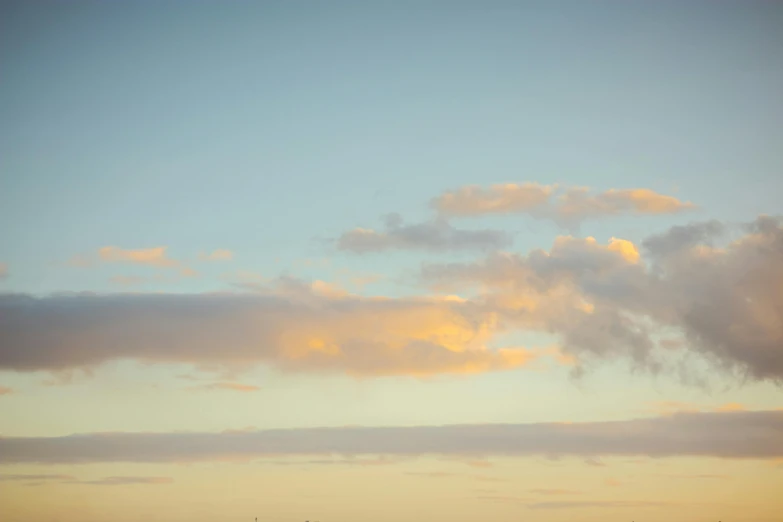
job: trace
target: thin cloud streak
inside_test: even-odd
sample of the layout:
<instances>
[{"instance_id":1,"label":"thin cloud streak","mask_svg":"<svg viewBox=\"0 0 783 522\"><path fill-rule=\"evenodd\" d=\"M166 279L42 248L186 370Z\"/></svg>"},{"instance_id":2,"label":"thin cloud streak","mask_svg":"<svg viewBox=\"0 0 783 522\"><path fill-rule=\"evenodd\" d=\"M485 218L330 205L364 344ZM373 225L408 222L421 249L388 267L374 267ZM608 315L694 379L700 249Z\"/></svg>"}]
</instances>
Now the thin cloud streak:
<instances>
[{"instance_id":1,"label":"thin cloud streak","mask_svg":"<svg viewBox=\"0 0 783 522\"><path fill-rule=\"evenodd\" d=\"M566 456L588 457L592 456L711 457L737 459L774 459L783 457L783 411L758 411L754 412L679 413L672 416L607 422L397 427L349 427L252 431L244 430L215 433L99 433L52 437L0 437L0 463L72 464L98 462L151 462L246 461L274 456L315 455L339 455L346 456L379 455L390 457L429 455Z\"/></svg>"}]
</instances>

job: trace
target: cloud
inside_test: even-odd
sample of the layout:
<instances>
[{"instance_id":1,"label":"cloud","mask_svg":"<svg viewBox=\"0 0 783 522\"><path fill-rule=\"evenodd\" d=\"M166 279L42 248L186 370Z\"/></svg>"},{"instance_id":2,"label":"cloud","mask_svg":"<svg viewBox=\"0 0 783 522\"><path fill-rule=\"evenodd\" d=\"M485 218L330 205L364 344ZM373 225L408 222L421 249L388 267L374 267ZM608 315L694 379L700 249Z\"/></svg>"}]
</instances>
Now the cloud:
<instances>
[{"instance_id":1,"label":"cloud","mask_svg":"<svg viewBox=\"0 0 783 522\"><path fill-rule=\"evenodd\" d=\"M195 271L180 260L174 259L167 255L168 247L163 246L143 249L124 249L114 246L108 246L98 249L94 254L73 256L69 261L70 266L89 267L98 262L103 263L126 264L144 266L162 269L177 270L180 275L188 277L198 275ZM124 276L118 276L116 281L122 285Z\"/></svg>"},{"instance_id":2,"label":"cloud","mask_svg":"<svg viewBox=\"0 0 783 522\"><path fill-rule=\"evenodd\" d=\"M528 214L536 218L550 219L564 226L576 226L583 220L623 214L672 214L694 209L695 205L689 202L683 202L672 196L663 195L649 189L612 189L594 194L588 188L578 187L561 188L555 185L542 185L534 183L493 185L486 189L476 186L468 186L444 193L432 200L431 205L442 217L470 217L497 214Z\"/></svg>"},{"instance_id":3,"label":"cloud","mask_svg":"<svg viewBox=\"0 0 783 522\"><path fill-rule=\"evenodd\" d=\"M56 474L0 474L0 482L21 482L38 481L36 482L51 481L61 482L76 481L75 477L70 475Z\"/></svg>"},{"instance_id":4,"label":"cloud","mask_svg":"<svg viewBox=\"0 0 783 522\"><path fill-rule=\"evenodd\" d=\"M119 275L111 277L109 281L114 284L121 286L136 286L144 284L151 280L148 278L136 276L125 276Z\"/></svg>"},{"instance_id":5,"label":"cloud","mask_svg":"<svg viewBox=\"0 0 783 522\"><path fill-rule=\"evenodd\" d=\"M480 262L425 265L421 279L435 291L448 295L398 298L357 296L324 281L309 283L287 278L253 284L254 292L198 294L67 294L36 298L24 295L0 295L0 369L20 371L57 371L95 366L122 358L154 363L188 363L205 367L241 368L263 363L288 371L329 372L361 376L466 374L517 369L543 357L554 357L558 363L572 365L576 371L605 360L628 359L638 370L688 372L688 358L695 356L744 379L780 381L783 377L783 226L774 218L762 217L740 229L742 234L721 246L706 244L720 240L713 225L671 229L638 245L616 237L603 244L593 238L558 237L549 251L537 249L525 254L493 253ZM519 332L539 332L557 337L557 346L546 350L518 347L496 348L500 335Z\"/></svg>"},{"instance_id":6,"label":"cloud","mask_svg":"<svg viewBox=\"0 0 783 522\"><path fill-rule=\"evenodd\" d=\"M133 476L116 476L108 477L92 480L80 480L71 475L59 474L0 474L0 482L23 482L29 485L40 485L46 483L75 484L86 485L114 486L133 485L168 484L173 482L173 478L167 477Z\"/></svg>"},{"instance_id":7,"label":"cloud","mask_svg":"<svg viewBox=\"0 0 783 522\"><path fill-rule=\"evenodd\" d=\"M551 496L570 495L576 495L583 494L583 491L566 489L531 489L530 492L541 495Z\"/></svg>"},{"instance_id":8,"label":"cloud","mask_svg":"<svg viewBox=\"0 0 783 522\"><path fill-rule=\"evenodd\" d=\"M173 259L169 258L166 254L167 247L157 247L144 249L128 250L113 246L99 248L98 254L101 261L108 262L120 262L166 268L178 267L180 263Z\"/></svg>"},{"instance_id":9,"label":"cloud","mask_svg":"<svg viewBox=\"0 0 783 522\"><path fill-rule=\"evenodd\" d=\"M680 504L670 502L652 501L559 501L555 502L543 502L526 504L529 509L573 509L596 508L647 508L654 507L654 508L675 506Z\"/></svg>"},{"instance_id":10,"label":"cloud","mask_svg":"<svg viewBox=\"0 0 783 522\"><path fill-rule=\"evenodd\" d=\"M225 390L243 392L253 392L261 390L261 388L257 386L231 382L216 382L213 383L197 386L193 389L208 390Z\"/></svg>"},{"instance_id":11,"label":"cloud","mask_svg":"<svg viewBox=\"0 0 783 522\"><path fill-rule=\"evenodd\" d=\"M584 463L590 466L595 467L604 467L607 465L606 464L597 459L589 458L584 460Z\"/></svg>"},{"instance_id":12,"label":"cloud","mask_svg":"<svg viewBox=\"0 0 783 522\"><path fill-rule=\"evenodd\" d=\"M175 432L167 433L99 433L52 437L0 437L0 464L24 463L67 464L102 462L184 462L257 459L278 455L353 455L415 456L424 455L489 455L512 456L549 455L585 457L595 456L710 457L741 459L773 459L783 457L783 411L758 411L752 412L700 413L681 413L671 416L607 422L395 427L348 427L251 431L243 430L218 433Z\"/></svg>"},{"instance_id":13,"label":"cloud","mask_svg":"<svg viewBox=\"0 0 783 522\"><path fill-rule=\"evenodd\" d=\"M12 388L3 386L0 386L0 396L4 395L8 395L13 393L14 391Z\"/></svg>"},{"instance_id":14,"label":"cloud","mask_svg":"<svg viewBox=\"0 0 783 522\"><path fill-rule=\"evenodd\" d=\"M734 402L728 403L715 407L704 407L693 404L674 401L653 402L650 410L658 413L664 415L683 411L687 412L710 411L720 412L739 411L745 411L746 407L739 403Z\"/></svg>"},{"instance_id":15,"label":"cloud","mask_svg":"<svg viewBox=\"0 0 783 522\"><path fill-rule=\"evenodd\" d=\"M97 480L85 481L77 481L78 484L108 486L139 485L156 485L173 483L173 479L169 477L147 477L143 476L139 477L135 476L114 476L110 477L105 477Z\"/></svg>"},{"instance_id":16,"label":"cloud","mask_svg":"<svg viewBox=\"0 0 783 522\"><path fill-rule=\"evenodd\" d=\"M643 242L644 250L628 241L614 238L604 245L591 238L559 237L549 251L535 250L526 255L495 253L480 263L428 265L422 270L422 278L438 291L476 292L471 302L497 312L499 327L542 331L559 336L563 352L581 361L629 356L636 366L661 372L673 358L676 345L657 343L663 333L675 332L683 342L680 351L698 355L745 378L783 380L783 228L779 220L764 216L742 227L745 234L719 249L703 242L721 228L711 224L677 227Z\"/></svg>"},{"instance_id":17,"label":"cloud","mask_svg":"<svg viewBox=\"0 0 783 522\"><path fill-rule=\"evenodd\" d=\"M540 356L523 348L488 349L485 343L493 334L494 315L463 301L438 298L408 298L400 299L361 297L343 293L322 282L308 284L285 278L259 293L171 294L69 294L38 298L22 295L0 295L0 369L20 371L56 370L93 367L112 360L129 359L151 363L189 363L205 367L242 368L258 364L269 364L288 371L333 372L365 376L404 375L467 374L520 368Z\"/></svg>"},{"instance_id":18,"label":"cloud","mask_svg":"<svg viewBox=\"0 0 783 522\"><path fill-rule=\"evenodd\" d=\"M9 273L8 266L6 263L0 263L0 280L7 278Z\"/></svg>"},{"instance_id":19,"label":"cloud","mask_svg":"<svg viewBox=\"0 0 783 522\"><path fill-rule=\"evenodd\" d=\"M476 216L490 214L505 214L529 212L534 209L540 208L547 204L556 187L552 185L540 185L533 182L523 184L504 184L494 185L486 189L476 186L466 186L453 191L447 191L432 200L431 205L441 216L458 217Z\"/></svg>"},{"instance_id":20,"label":"cloud","mask_svg":"<svg viewBox=\"0 0 783 522\"><path fill-rule=\"evenodd\" d=\"M342 234L337 241L337 249L345 251L360 253L379 252L391 250L418 250L441 251L472 250L486 251L508 246L512 241L505 232L494 230L457 230L444 220L440 220L405 226L397 215L387 218L386 229L382 231L358 228Z\"/></svg>"},{"instance_id":21,"label":"cloud","mask_svg":"<svg viewBox=\"0 0 783 522\"><path fill-rule=\"evenodd\" d=\"M208 253L202 253L199 255L199 259L205 261L228 261L233 259L234 255L233 251L222 249L218 249Z\"/></svg>"}]
</instances>

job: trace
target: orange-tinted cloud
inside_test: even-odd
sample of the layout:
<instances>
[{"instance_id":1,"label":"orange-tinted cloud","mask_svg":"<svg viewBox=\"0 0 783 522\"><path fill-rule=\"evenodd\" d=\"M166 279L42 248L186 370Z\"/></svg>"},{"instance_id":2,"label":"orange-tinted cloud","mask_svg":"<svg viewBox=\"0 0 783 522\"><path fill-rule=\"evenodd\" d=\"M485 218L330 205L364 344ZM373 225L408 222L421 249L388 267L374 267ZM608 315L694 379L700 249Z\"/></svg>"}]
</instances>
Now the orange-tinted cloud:
<instances>
[{"instance_id":1,"label":"orange-tinted cloud","mask_svg":"<svg viewBox=\"0 0 783 522\"><path fill-rule=\"evenodd\" d=\"M678 227L647 239L641 246L614 237L605 245L591 238L559 237L549 251L535 249L527 254L493 253L482 262L425 265L421 278L437 291L473 295L470 301L496 311L500 328L534 330L558 335L561 350L581 362L626 358L640 369L681 371L669 345L659 344L661 332L674 333L685 341L679 351L697 354L721 369L735 372L737 376L774 380L783 378L783 223L765 215L741 227L745 234L718 249L714 245L728 227L717 226L711 222Z\"/></svg>"},{"instance_id":2,"label":"orange-tinted cloud","mask_svg":"<svg viewBox=\"0 0 783 522\"><path fill-rule=\"evenodd\" d=\"M13 393L14 391L12 388L3 386L0 386L0 396L4 395L8 395Z\"/></svg>"},{"instance_id":3,"label":"orange-tinted cloud","mask_svg":"<svg viewBox=\"0 0 783 522\"><path fill-rule=\"evenodd\" d=\"M449 216L474 216L490 214L505 214L527 212L547 204L556 187L551 185L541 185L534 183L517 184L510 183L491 186L487 189L477 186L466 186L456 190L445 192L432 201L432 207L442 215Z\"/></svg>"},{"instance_id":4,"label":"orange-tinted cloud","mask_svg":"<svg viewBox=\"0 0 783 522\"><path fill-rule=\"evenodd\" d=\"M203 253L199 255L199 259L206 261L229 261L233 259L234 255L232 251L224 249L218 249L208 253Z\"/></svg>"},{"instance_id":5,"label":"orange-tinted cloud","mask_svg":"<svg viewBox=\"0 0 783 522\"><path fill-rule=\"evenodd\" d=\"M128 250L113 246L99 248L98 254L101 261L108 262L121 262L159 267L177 267L181 264L173 259L169 258L166 254L167 247L157 247L144 249Z\"/></svg>"},{"instance_id":6,"label":"orange-tinted cloud","mask_svg":"<svg viewBox=\"0 0 783 522\"><path fill-rule=\"evenodd\" d=\"M7 277L8 277L9 272L7 263L0 263L0 280L1 280Z\"/></svg>"},{"instance_id":7,"label":"orange-tinted cloud","mask_svg":"<svg viewBox=\"0 0 783 522\"><path fill-rule=\"evenodd\" d=\"M83 267L89 267L99 263L125 264L152 267L159 269L176 270L180 275L188 277L197 275L196 271L189 267L181 261L168 256L167 252L168 248L163 246L139 249L125 249L115 246L100 247L94 254L73 256L67 263L72 266ZM117 276L113 282L120 284L127 284L131 277L125 276Z\"/></svg>"},{"instance_id":8,"label":"orange-tinted cloud","mask_svg":"<svg viewBox=\"0 0 783 522\"><path fill-rule=\"evenodd\" d=\"M64 295L38 299L21 296L0 296L0 320L8 324L29 324L30 310L58 333L37 328L1 328L0 368L23 370L53 370L94 366L108 361L129 358L147 362L177 362L230 367L269 364L290 371L334 372L360 376L466 374L522 368L539 355L522 348L490 349L487 345L495 330L495 314L461 301L429 297L397 299L356 296L322 282L308 284L286 278L257 293L182 295L160 294ZM35 344L36 350L21 349Z\"/></svg>"},{"instance_id":9,"label":"orange-tinted cloud","mask_svg":"<svg viewBox=\"0 0 783 522\"><path fill-rule=\"evenodd\" d=\"M689 202L684 202L672 196L664 195L649 189L611 189L598 193L592 193L589 188L575 187L567 187L561 188L555 185L542 185L534 183L494 185L486 189L476 186L468 186L452 191L445 192L432 201L432 206L440 215L448 217L463 217L493 214L516 214L525 213L538 218L550 219L564 225L574 225L584 220L620 214L671 214L693 209L696 206Z\"/></svg>"}]
</instances>

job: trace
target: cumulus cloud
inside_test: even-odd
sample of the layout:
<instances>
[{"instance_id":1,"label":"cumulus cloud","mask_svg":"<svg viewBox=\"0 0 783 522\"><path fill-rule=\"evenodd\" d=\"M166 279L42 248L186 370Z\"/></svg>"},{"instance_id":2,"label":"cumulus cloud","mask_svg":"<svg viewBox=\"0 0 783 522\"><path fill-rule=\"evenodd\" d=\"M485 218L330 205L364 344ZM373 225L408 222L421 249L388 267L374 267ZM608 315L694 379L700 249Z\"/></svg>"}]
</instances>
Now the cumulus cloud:
<instances>
[{"instance_id":1,"label":"cumulus cloud","mask_svg":"<svg viewBox=\"0 0 783 522\"><path fill-rule=\"evenodd\" d=\"M208 253L203 253L199 255L199 259L206 261L228 261L233 259L234 255L233 251L222 249L218 249Z\"/></svg>"},{"instance_id":2,"label":"cumulus cloud","mask_svg":"<svg viewBox=\"0 0 783 522\"><path fill-rule=\"evenodd\" d=\"M636 456L665 457L693 456L741 459L772 459L783 457L783 411L757 411L753 412L681 413L672 416L608 422L394 427L347 427L253 431L243 430L218 433L124 433L120 432L85 434L56 437L0 437L0 464L22 463L68 464L100 462L182 462L259 459L277 455L363 455L408 456L430 455L575 456Z\"/></svg>"},{"instance_id":3,"label":"cumulus cloud","mask_svg":"<svg viewBox=\"0 0 783 522\"><path fill-rule=\"evenodd\" d=\"M564 226L576 226L583 220L623 214L672 214L694 209L695 204L681 201L675 197L661 194L649 189L611 189L596 194L584 187L559 187L555 185L542 185L534 183L519 184L500 184L484 188L477 186L466 186L453 191L447 191L432 200L431 205L442 217L465 217L495 214L528 214L537 218L550 219Z\"/></svg>"},{"instance_id":4,"label":"cumulus cloud","mask_svg":"<svg viewBox=\"0 0 783 522\"><path fill-rule=\"evenodd\" d=\"M493 336L494 314L466 302L445 298L410 298L398 299L353 296L320 281L309 285L285 278L262 293L164 294L58 295L40 298L23 295L0 295L0 369L21 371L54 370L95 366L111 360L130 359L146 362L182 362L208 367L239 367L261 363L274 365L284 370L336 372L366 376L477 373L520 368L541 354L522 348L488 349L485 342Z\"/></svg>"},{"instance_id":5,"label":"cumulus cloud","mask_svg":"<svg viewBox=\"0 0 783 522\"><path fill-rule=\"evenodd\" d=\"M507 246L512 242L510 238L505 232L494 230L458 230L442 219L418 224L405 225L397 214L387 217L385 231L358 228L342 234L337 241L337 249L358 253L378 252L390 250L418 250L441 251L470 250L491 250Z\"/></svg>"},{"instance_id":6,"label":"cumulus cloud","mask_svg":"<svg viewBox=\"0 0 783 522\"><path fill-rule=\"evenodd\" d=\"M684 350L694 351L716 364L735 371L750 379L783 380L783 227L778 219L763 217L743 227L745 234L720 248L709 244L723 227L711 223L679 227L645 241L643 250L627 240L613 239L604 245L591 238L559 237L549 251L535 250L526 255L497 253L478 263L430 265L423 269L423 277L436 289L464 292L470 287L476 296L472 301L498 313L500 326L542 331L559 336L565 353L576 356L579 360L629 356L637 365L658 371L664 367L674 344L659 341L663 333L677 332Z\"/></svg>"}]
</instances>

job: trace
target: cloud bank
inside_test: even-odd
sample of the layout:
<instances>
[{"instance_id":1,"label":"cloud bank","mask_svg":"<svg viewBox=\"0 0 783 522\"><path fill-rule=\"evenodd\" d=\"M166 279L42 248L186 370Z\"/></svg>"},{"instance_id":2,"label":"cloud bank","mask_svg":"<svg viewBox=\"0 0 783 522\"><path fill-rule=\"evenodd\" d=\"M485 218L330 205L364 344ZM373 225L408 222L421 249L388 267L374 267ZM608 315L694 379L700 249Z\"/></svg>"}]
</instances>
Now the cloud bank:
<instances>
[{"instance_id":1,"label":"cloud bank","mask_svg":"<svg viewBox=\"0 0 783 522\"><path fill-rule=\"evenodd\" d=\"M533 250L527 254L495 253L480 262L428 265L422 269L422 280L436 292L462 294L403 298L356 296L327 283L279 279L253 293L173 294L69 294L37 298L25 295L0 295L0 369L16 371L59 370L88 367L119 359L167 363L188 363L206 367L239 367L266 363L288 371L334 372L360 376L465 374L516 369L546 354L563 364L588 364L606 359L629 358L635 366L654 371L668 370L692 353L747 379L783 380L783 228L779 220L764 216L737 229L742 234L721 246L715 246L733 228L710 222L676 227L642 242L641 247L616 237L603 244L592 238L558 237L550 250ZM560 349L491 348L500 335L510 332L540 332L556 336Z\"/></svg>"},{"instance_id":2,"label":"cloud bank","mask_svg":"<svg viewBox=\"0 0 783 522\"><path fill-rule=\"evenodd\" d=\"M389 299L352 296L319 282L309 285L293 280L282 280L264 293L197 294L189 295L157 294L66 295L38 298L22 295L0 295L0 369L20 371L53 370L94 366L111 360L130 359L147 362L171 362L190 363L206 367L239 367L261 363L272 364L285 370L339 372L354 375L427 375L447 373L473 373L521 368L537 355L522 348L491 350L484 345L493 333L493 314L471 304L448 299L432 298Z\"/></svg>"},{"instance_id":3,"label":"cloud bank","mask_svg":"<svg viewBox=\"0 0 783 522\"><path fill-rule=\"evenodd\" d=\"M758 411L754 412L679 413L672 416L608 422L396 427L351 427L205 433L98 433L46 438L40 437L0 437L0 464L28 463L65 464L104 462L186 462L232 460L251 460L277 456L341 454L348 456L371 455L402 456L434 455L559 456L621 456L642 455L652 457L698 456L740 459L773 459L783 457L783 411Z\"/></svg>"},{"instance_id":4,"label":"cloud bank","mask_svg":"<svg viewBox=\"0 0 783 522\"><path fill-rule=\"evenodd\" d=\"M762 217L740 228L745 234L720 248L713 245L725 227L709 222L674 228L643 242L644 250L628 241L614 238L604 245L591 238L558 237L550 251L535 250L526 255L500 253L476 263L432 265L424 267L422 276L435 290L464 292L467 287L476 293L471 301L497 313L500 326L557 334L564 352L583 360L628 356L638 365L655 370L663 368L677 349L695 351L717 365L739 372L745 378L783 380L783 227L778 219Z\"/></svg>"}]
</instances>

